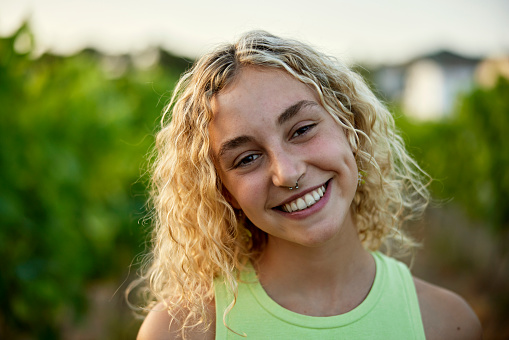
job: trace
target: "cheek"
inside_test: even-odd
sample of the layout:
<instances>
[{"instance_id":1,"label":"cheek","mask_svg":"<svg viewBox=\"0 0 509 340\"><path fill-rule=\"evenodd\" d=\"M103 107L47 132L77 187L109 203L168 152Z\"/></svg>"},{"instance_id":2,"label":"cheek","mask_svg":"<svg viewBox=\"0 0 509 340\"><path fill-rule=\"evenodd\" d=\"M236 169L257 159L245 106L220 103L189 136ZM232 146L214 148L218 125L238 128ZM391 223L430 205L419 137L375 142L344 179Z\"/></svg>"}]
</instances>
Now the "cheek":
<instances>
[{"instance_id":1,"label":"cheek","mask_svg":"<svg viewBox=\"0 0 509 340\"><path fill-rule=\"evenodd\" d=\"M252 209L253 202L256 202L257 190L256 185L253 185L255 181L247 180L238 180L226 179L225 185L225 189L228 200L232 206L236 209L241 209L245 212L248 210Z\"/></svg>"},{"instance_id":2,"label":"cheek","mask_svg":"<svg viewBox=\"0 0 509 340\"><path fill-rule=\"evenodd\" d=\"M230 178L228 177L226 173L219 168L218 167L217 162L215 162L216 169L217 175L220 179L222 184L222 194L228 203L230 203L232 207L236 209L240 209L240 206L237 197L237 195L234 190L236 186L232 183Z\"/></svg>"},{"instance_id":3,"label":"cheek","mask_svg":"<svg viewBox=\"0 0 509 340\"><path fill-rule=\"evenodd\" d=\"M263 209L263 202L265 202L261 183L260 183L253 179L247 179L233 184L230 188L231 203L236 209L240 209L251 219L260 213L260 209Z\"/></svg>"},{"instance_id":4,"label":"cheek","mask_svg":"<svg viewBox=\"0 0 509 340\"><path fill-rule=\"evenodd\" d=\"M345 174L351 181L356 183L357 182L358 174L358 169L356 161L354 156L350 149L348 149L344 151L343 156L343 162L345 170Z\"/></svg>"},{"instance_id":5,"label":"cheek","mask_svg":"<svg viewBox=\"0 0 509 340\"><path fill-rule=\"evenodd\" d=\"M335 147L335 150L330 153L335 155L333 156L325 157L321 158L327 163L323 166L329 169L333 169L338 173L340 180L347 189L348 192L355 192L357 188L358 178L358 169L355 157L352 152L348 144L342 144Z\"/></svg>"},{"instance_id":6,"label":"cheek","mask_svg":"<svg viewBox=\"0 0 509 340\"><path fill-rule=\"evenodd\" d=\"M348 176L350 172L354 172L357 177L357 166L354 155L348 143L340 138L336 138L342 141L340 143L332 143L329 141L323 141L314 147L313 154L314 159L321 164L324 169L333 170L341 170L345 176Z\"/></svg>"}]
</instances>

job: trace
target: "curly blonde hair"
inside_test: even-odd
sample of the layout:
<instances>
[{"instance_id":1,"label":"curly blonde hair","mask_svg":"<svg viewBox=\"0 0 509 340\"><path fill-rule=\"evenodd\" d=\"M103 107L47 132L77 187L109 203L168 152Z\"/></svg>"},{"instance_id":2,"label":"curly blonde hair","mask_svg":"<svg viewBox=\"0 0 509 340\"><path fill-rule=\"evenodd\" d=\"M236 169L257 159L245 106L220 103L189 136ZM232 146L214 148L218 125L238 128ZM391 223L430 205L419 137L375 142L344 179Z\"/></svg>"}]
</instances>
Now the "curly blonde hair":
<instances>
[{"instance_id":1,"label":"curly blonde hair","mask_svg":"<svg viewBox=\"0 0 509 340\"><path fill-rule=\"evenodd\" d=\"M238 278L237 274L249 260L254 260L265 246L267 235L253 225L229 204L225 190L216 171L210 149L208 127L213 115L211 100L232 82L244 66L283 69L298 80L312 87L318 94L322 105L344 129L355 156L358 167L363 175L351 206L360 238L365 248L374 251L385 245L385 250L411 250L415 244L400 230L404 222L421 214L428 203L428 192L423 179L427 177L406 151L401 137L397 132L392 115L371 91L360 76L338 61L298 41L280 38L262 31L244 33L236 43L223 46L199 59L192 68L182 76L163 115L161 128L156 137L156 159L153 165L151 199L154 227L151 252L139 281L145 283L144 288L150 306L162 301L171 316L185 310L182 329L211 322L205 318L207 307L214 297L213 279L221 277L235 296Z\"/></svg>"}]
</instances>

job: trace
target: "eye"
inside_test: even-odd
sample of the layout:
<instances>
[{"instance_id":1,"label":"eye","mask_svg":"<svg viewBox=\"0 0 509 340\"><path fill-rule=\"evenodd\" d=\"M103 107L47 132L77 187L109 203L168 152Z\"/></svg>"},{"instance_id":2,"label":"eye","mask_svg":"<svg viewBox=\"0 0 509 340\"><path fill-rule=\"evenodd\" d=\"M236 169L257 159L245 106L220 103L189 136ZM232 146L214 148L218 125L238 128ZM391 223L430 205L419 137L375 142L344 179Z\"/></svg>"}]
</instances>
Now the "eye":
<instances>
[{"instance_id":1,"label":"eye","mask_svg":"<svg viewBox=\"0 0 509 340\"><path fill-rule=\"evenodd\" d=\"M256 159L260 157L260 155L258 154L251 154L247 156L242 158L237 162L234 164L233 168L237 168L247 166L254 162Z\"/></svg>"},{"instance_id":2,"label":"eye","mask_svg":"<svg viewBox=\"0 0 509 340\"><path fill-rule=\"evenodd\" d=\"M298 129L293 133L292 138L294 138L298 137L307 133L314 128L317 124L315 123L307 125L306 125Z\"/></svg>"}]
</instances>

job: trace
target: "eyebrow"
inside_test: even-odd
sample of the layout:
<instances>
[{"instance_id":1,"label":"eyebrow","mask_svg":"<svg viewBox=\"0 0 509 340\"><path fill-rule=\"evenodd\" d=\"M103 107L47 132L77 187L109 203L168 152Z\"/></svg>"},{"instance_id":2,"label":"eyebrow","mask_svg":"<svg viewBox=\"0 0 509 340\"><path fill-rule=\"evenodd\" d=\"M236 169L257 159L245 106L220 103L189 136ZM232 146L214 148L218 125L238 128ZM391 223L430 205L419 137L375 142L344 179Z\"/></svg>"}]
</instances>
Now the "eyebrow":
<instances>
[{"instance_id":1,"label":"eyebrow","mask_svg":"<svg viewBox=\"0 0 509 340\"><path fill-rule=\"evenodd\" d=\"M310 106L318 105L316 102L308 100L302 100L292 105L283 111L280 116L279 116L277 121L279 125L282 125L289 120L295 116L303 107Z\"/></svg>"},{"instance_id":2,"label":"eyebrow","mask_svg":"<svg viewBox=\"0 0 509 340\"><path fill-rule=\"evenodd\" d=\"M308 100L302 100L285 109L279 116L277 120L278 125L282 125L286 122L292 118L304 107L309 106L313 106L318 105L316 102ZM253 141L252 137L246 135L242 135L229 140L222 144L219 150L218 156L220 157L227 152L236 148L242 145Z\"/></svg>"},{"instance_id":3,"label":"eyebrow","mask_svg":"<svg viewBox=\"0 0 509 340\"><path fill-rule=\"evenodd\" d=\"M220 157L225 154L225 153L242 145L248 143L252 141L252 138L248 136L244 135L237 137L227 141L221 145L221 147L219 151L219 157Z\"/></svg>"}]
</instances>

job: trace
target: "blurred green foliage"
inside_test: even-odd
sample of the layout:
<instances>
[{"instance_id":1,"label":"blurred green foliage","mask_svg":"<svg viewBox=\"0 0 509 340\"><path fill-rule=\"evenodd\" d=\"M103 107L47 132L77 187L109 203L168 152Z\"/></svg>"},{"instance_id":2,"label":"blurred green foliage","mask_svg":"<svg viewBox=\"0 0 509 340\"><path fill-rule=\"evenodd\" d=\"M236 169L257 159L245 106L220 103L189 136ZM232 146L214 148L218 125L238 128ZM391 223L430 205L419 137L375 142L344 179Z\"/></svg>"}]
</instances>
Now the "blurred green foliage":
<instances>
[{"instance_id":1,"label":"blurred green foliage","mask_svg":"<svg viewBox=\"0 0 509 340\"><path fill-rule=\"evenodd\" d=\"M423 167L435 180L431 187L434 196L446 201L450 200L463 208L472 218L483 221L492 227L494 233L509 233L509 82L508 78L500 78L494 88L477 88L459 97L456 111L452 116L439 121L414 123L403 115L396 121L406 137L408 146Z\"/></svg>"},{"instance_id":2,"label":"blurred green foliage","mask_svg":"<svg viewBox=\"0 0 509 340\"><path fill-rule=\"evenodd\" d=\"M44 339L58 339L61 335L61 321L65 313L79 319L87 310L86 289L95 282L113 280L124 276L134 256L144 249L145 230L137 223L145 215L146 181L140 169L147 163L146 155L151 146L162 107L169 97L169 92L189 63L160 51L160 63L145 69L137 69L123 58L111 59L89 50L70 57L46 55L32 60L31 35L27 26L22 26L13 36L0 39L0 288L0 338L26 337ZM435 197L454 200L474 217L489 222L495 232L507 232L509 228L509 163L509 81L502 78L493 89L476 89L462 97L455 114L443 121L415 123L403 115L396 121L406 137L409 148L426 170L436 179L431 188ZM120 72L111 72L111 66L119 68Z\"/></svg>"},{"instance_id":3,"label":"blurred green foliage","mask_svg":"<svg viewBox=\"0 0 509 340\"><path fill-rule=\"evenodd\" d=\"M146 186L139 168L146 164L146 155L153 141L153 132L168 94L188 62L166 55L165 63L170 67L155 66L144 70L128 67L125 73L113 79L104 70L104 57L92 51L85 51L67 58L47 55L32 60L30 46L16 49L12 46L30 43L31 35L27 26L23 26L13 36L0 39L0 268L0 338L13 338L30 334L42 339L59 339L59 323L65 313L73 315L78 319L86 310L86 287L95 281L123 277L134 256L144 249L144 229L137 224L144 214Z\"/></svg>"}]
</instances>

